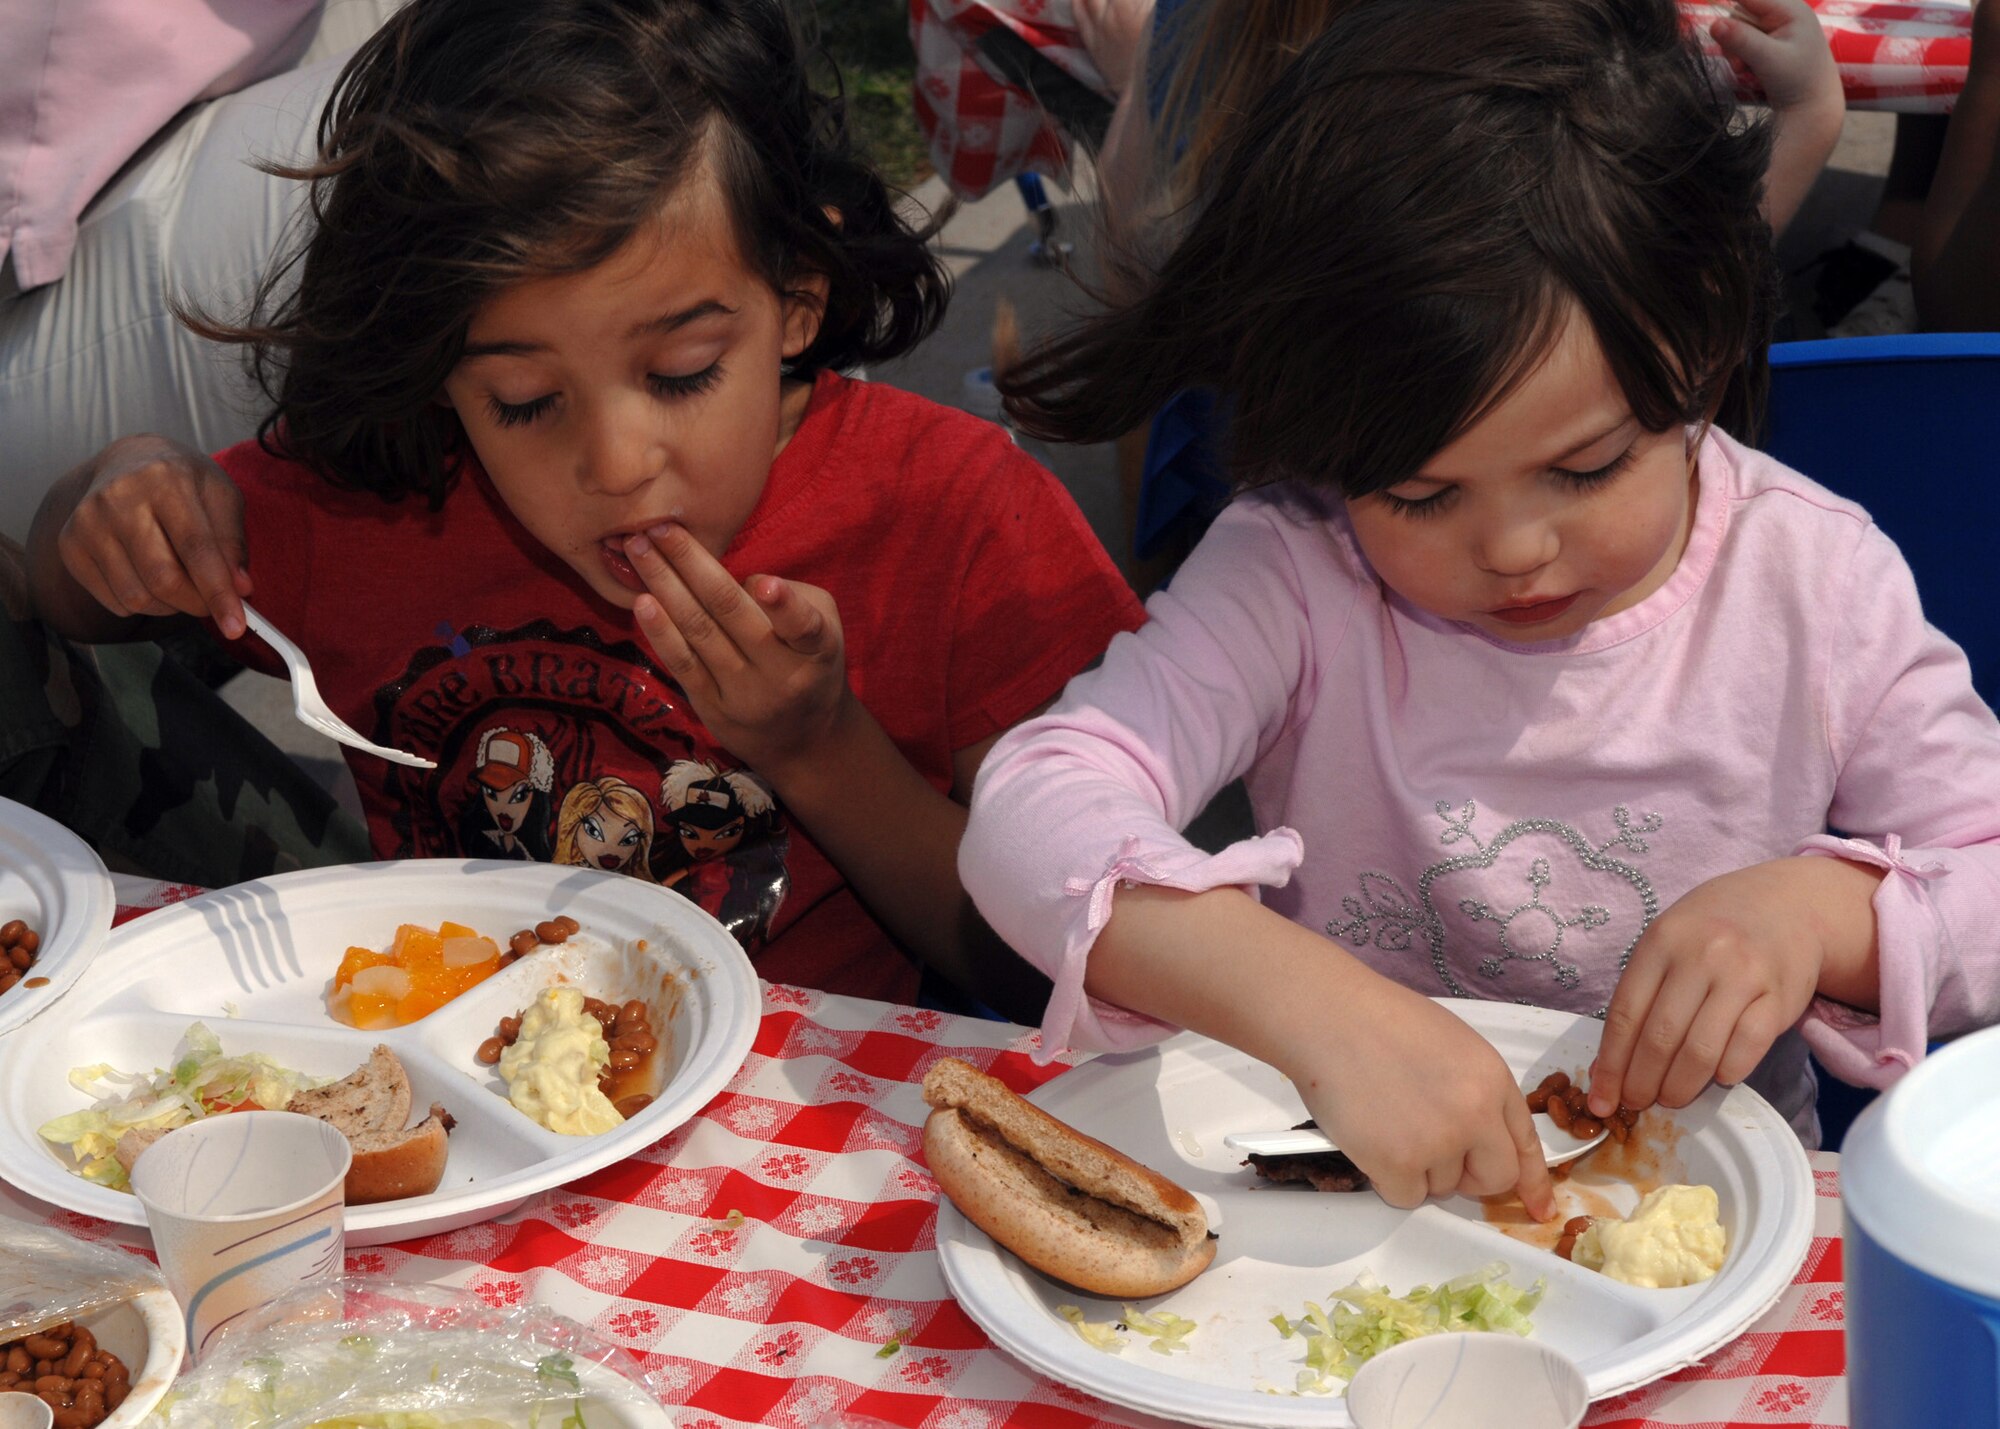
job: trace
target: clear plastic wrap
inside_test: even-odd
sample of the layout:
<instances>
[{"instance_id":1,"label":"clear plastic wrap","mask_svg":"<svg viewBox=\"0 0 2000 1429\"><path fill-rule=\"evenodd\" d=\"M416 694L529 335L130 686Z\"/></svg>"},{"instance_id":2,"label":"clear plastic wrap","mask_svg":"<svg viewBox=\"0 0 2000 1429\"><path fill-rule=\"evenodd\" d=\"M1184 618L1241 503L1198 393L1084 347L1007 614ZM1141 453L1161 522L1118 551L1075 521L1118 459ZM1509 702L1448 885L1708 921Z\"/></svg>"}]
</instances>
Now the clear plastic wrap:
<instances>
[{"instance_id":1,"label":"clear plastic wrap","mask_svg":"<svg viewBox=\"0 0 2000 1429\"><path fill-rule=\"evenodd\" d=\"M323 1285L307 1287L272 1308L284 1319L263 1329L223 1335L195 1370L180 1380L148 1419L146 1429L596 1429L667 1429L657 1386L635 1357L552 1311L531 1305L501 1311L459 1291L351 1276L334 1283L337 1301Z\"/></svg>"},{"instance_id":2,"label":"clear plastic wrap","mask_svg":"<svg viewBox=\"0 0 2000 1429\"><path fill-rule=\"evenodd\" d=\"M59 1232L0 1218L0 1344L32 1334L125 1301L165 1283L149 1261L114 1246L85 1242Z\"/></svg>"}]
</instances>

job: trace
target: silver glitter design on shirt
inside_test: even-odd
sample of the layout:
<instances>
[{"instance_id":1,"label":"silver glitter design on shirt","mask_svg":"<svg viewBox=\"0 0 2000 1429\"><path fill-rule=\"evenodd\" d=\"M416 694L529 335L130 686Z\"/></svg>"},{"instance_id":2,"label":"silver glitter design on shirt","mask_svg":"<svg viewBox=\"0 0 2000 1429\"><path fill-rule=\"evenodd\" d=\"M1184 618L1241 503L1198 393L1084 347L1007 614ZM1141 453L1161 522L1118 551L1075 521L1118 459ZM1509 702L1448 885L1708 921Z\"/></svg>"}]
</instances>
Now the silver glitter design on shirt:
<instances>
[{"instance_id":1,"label":"silver glitter design on shirt","mask_svg":"<svg viewBox=\"0 0 2000 1429\"><path fill-rule=\"evenodd\" d=\"M1623 971L1638 940L1660 911L1660 900L1649 879L1633 865L1610 853L1615 847L1637 855L1651 851L1646 838L1663 828L1662 816L1652 811L1635 823L1627 805L1617 805L1611 813L1616 833L1599 845L1566 821L1542 818L1516 820L1483 843L1473 828L1478 812L1475 800L1456 808L1442 800L1433 807L1446 826L1438 838L1442 846L1468 842L1476 852L1456 854L1430 865L1419 875L1414 898L1392 875L1369 870L1360 876L1360 896L1342 897L1347 919L1326 924L1327 935L1352 946L1372 944L1387 952L1409 951L1419 939L1428 946L1434 973L1452 996L1471 995L1451 971L1445 925L1431 898L1436 880L1461 871L1491 868L1508 845L1526 834L1550 834L1569 846L1582 868L1613 874L1628 883L1639 896L1642 916L1618 955L1618 968ZM1605 927L1612 919L1610 909L1595 903L1566 914L1543 897L1556 881L1551 860L1537 856L1527 874L1530 898L1498 912L1487 902L1470 898L1458 900L1457 908L1474 922L1496 925L1496 951L1478 963L1483 977L1500 978L1509 963L1546 963L1558 988L1574 988L1580 980L1580 969L1559 956L1569 929Z\"/></svg>"}]
</instances>

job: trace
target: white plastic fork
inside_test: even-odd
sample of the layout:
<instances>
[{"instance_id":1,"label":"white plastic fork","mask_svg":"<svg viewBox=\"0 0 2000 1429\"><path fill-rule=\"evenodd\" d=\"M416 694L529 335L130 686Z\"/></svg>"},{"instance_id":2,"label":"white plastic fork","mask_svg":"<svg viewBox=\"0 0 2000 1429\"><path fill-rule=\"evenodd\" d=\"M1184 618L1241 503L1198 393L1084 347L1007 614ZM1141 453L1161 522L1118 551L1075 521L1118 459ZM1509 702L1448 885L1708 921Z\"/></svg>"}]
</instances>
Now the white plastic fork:
<instances>
[{"instance_id":1,"label":"white plastic fork","mask_svg":"<svg viewBox=\"0 0 2000 1429\"><path fill-rule=\"evenodd\" d=\"M415 768L436 769L436 762L407 752L382 746L370 741L336 715L321 696L307 658L298 647L245 602L242 609L248 628L263 639L285 662L289 669L295 717L306 726L341 744L372 754L394 763Z\"/></svg>"},{"instance_id":2,"label":"white plastic fork","mask_svg":"<svg viewBox=\"0 0 2000 1429\"><path fill-rule=\"evenodd\" d=\"M1339 1150L1333 1141L1318 1129L1234 1133L1224 1136L1225 1146L1246 1154L1287 1155L1322 1153ZM1546 1165L1553 1167L1575 1160L1601 1144L1609 1134L1607 1128L1591 1138L1578 1138L1556 1125L1546 1113L1534 1113L1531 1117L1542 1144Z\"/></svg>"}]
</instances>

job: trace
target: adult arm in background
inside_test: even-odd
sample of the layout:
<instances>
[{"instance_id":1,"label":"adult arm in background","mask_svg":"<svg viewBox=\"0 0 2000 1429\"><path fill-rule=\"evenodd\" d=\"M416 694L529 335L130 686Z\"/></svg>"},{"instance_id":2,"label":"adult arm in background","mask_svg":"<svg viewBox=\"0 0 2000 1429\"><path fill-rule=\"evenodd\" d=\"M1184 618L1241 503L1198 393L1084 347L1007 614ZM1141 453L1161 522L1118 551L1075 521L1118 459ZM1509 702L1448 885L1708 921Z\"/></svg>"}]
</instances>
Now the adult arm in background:
<instances>
[{"instance_id":1,"label":"adult arm in background","mask_svg":"<svg viewBox=\"0 0 2000 1429\"><path fill-rule=\"evenodd\" d=\"M1966 82L1948 125L1939 167L1926 202L1920 233L1912 258L1912 273L1921 326L1936 331L2000 331L2000 3L1985 0L1974 9L1972 47Z\"/></svg>"},{"instance_id":2,"label":"adult arm in background","mask_svg":"<svg viewBox=\"0 0 2000 1429\"><path fill-rule=\"evenodd\" d=\"M995 930L1056 983L1043 1028L1045 1055L1068 1045L1126 1048L1157 1040L1179 1025L1229 1043L1277 1067L1296 1083L1308 1107L1393 1204L1410 1206L1430 1195L1519 1193L1538 1218L1552 1213L1553 1193L1519 1090L1497 1051L1428 999L1377 974L1335 943L1262 906L1246 889L1284 884L1303 856L1300 835L1281 828L1206 855L1179 832L1220 788L1244 773L1312 709L1323 652L1314 621L1345 623L1360 597L1360 583L1309 602L1279 519L1263 502L1239 502L1224 513L1168 589L1152 598L1147 626L1114 640L1100 668L1075 679L1054 709L1005 736L981 769L958 866L966 888Z\"/></svg>"}]
</instances>

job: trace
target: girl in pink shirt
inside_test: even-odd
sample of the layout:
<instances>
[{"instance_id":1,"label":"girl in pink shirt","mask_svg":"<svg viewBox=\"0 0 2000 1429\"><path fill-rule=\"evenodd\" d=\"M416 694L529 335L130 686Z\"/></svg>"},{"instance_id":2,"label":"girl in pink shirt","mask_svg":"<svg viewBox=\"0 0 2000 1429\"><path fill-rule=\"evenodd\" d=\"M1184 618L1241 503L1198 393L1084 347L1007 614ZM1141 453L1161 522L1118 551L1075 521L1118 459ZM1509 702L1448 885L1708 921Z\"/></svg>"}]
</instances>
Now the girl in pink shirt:
<instances>
[{"instance_id":1,"label":"girl in pink shirt","mask_svg":"<svg viewBox=\"0 0 2000 1429\"><path fill-rule=\"evenodd\" d=\"M1883 1084L1921 1056L1926 1040L1994 1017L2000 997L2000 732L1953 643L1926 625L1907 566L1862 510L1722 434L1755 424L1777 276L1759 199L1768 134L1739 120L1679 33L1671 0L1439 0L1412 26L1405 5L1361 0L1252 109L1148 295L1046 349L1012 384L1011 410L1040 436L1087 440L1128 429L1179 386L1206 382L1229 395L1238 497L1133 633L1043 715L1004 738L982 766L959 870L993 926L1056 980L1045 1044L1127 1048L1184 1025L1269 1060L1392 1204L1515 1188L1538 1217L1554 1204L1521 1094L1501 1057L1430 997L1509 999L1604 1017L1591 1108L1687 1104L1712 1080L1759 1086L1810 1143L1816 1136L1808 1044L1842 1076ZM1216 791L1242 777L1263 833L1209 856L1179 834Z\"/></svg>"}]
</instances>

